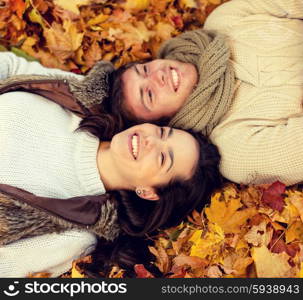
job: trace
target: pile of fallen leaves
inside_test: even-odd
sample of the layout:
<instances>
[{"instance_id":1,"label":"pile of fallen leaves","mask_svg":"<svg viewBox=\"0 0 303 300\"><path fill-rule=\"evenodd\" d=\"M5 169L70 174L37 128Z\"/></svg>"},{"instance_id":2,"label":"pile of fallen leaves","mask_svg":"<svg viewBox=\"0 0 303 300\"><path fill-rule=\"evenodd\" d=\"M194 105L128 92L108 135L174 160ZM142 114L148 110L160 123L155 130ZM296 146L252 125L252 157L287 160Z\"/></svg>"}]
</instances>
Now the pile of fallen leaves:
<instances>
[{"instance_id":1,"label":"pile of fallen leaves","mask_svg":"<svg viewBox=\"0 0 303 300\"><path fill-rule=\"evenodd\" d=\"M298 187L286 188L281 182L276 182L270 185L248 186L239 186L231 183L226 185L223 189L214 193L209 204L199 213L195 210L187 221L174 228L159 232L158 236L154 237L154 245L149 248L156 258L154 263L165 278L218 278L285 277L303 277L303 191ZM73 262L73 269L68 276L73 277L88 277L84 269L80 267L83 262L90 262L91 256ZM156 277L142 265L135 265L136 277L143 278ZM114 266L109 276L115 278L124 277L124 271L117 266Z\"/></svg>"},{"instance_id":2,"label":"pile of fallen leaves","mask_svg":"<svg viewBox=\"0 0 303 300\"><path fill-rule=\"evenodd\" d=\"M7 49L29 59L37 58L44 66L58 68L79 73L85 73L99 60L108 60L113 62L117 67L131 61L144 59L155 56L157 50L162 42L187 30L191 30L202 26L207 15L217 6L226 0L123 0L117 1L93 0L0 0L0 43L2 50Z\"/></svg>"},{"instance_id":3,"label":"pile of fallen leaves","mask_svg":"<svg viewBox=\"0 0 303 300\"><path fill-rule=\"evenodd\" d=\"M131 61L154 57L162 42L185 31L201 27L209 13L217 6L227 0L124 0L119 1L93 0L1 0L0 5L0 51L8 50L31 60L38 60L45 66L54 67L79 73L85 73L100 59L112 61L117 67ZM303 277L303 192L298 188L287 188L282 184L277 182L271 185L253 186L238 186L230 183L213 195L210 204L201 212L194 212L187 221L174 228L159 232L159 236L153 237L154 243L150 250L156 257L155 265L165 278L190 277ZM82 265L91 262L91 256L74 262L70 272L63 277L89 277ZM142 265L135 265L136 277L155 277ZM115 265L108 277L124 277L126 272ZM31 275L35 277L48 277L47 272Z\"/></svg>"}]
</instances>

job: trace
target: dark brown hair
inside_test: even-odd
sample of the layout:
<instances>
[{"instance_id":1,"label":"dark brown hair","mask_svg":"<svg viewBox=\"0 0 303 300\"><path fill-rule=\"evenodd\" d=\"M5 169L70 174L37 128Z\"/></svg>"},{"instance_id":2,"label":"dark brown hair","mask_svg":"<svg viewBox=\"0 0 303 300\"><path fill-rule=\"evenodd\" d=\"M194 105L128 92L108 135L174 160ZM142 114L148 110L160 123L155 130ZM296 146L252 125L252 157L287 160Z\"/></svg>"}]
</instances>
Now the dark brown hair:
<instances>
[{"instance_id":1,"label":"dark brown hair","mask_svg":"<svg viewBox=\"0 0 303 300\"><path fill-rule=\"evenodd\" d=\"M176 178L167 185L155 187L160 199L159 201L150 201L141 199L132 191L115 191L111 192L119 204L118 207L118 217L122 232L120 236L114 243L110 243L103 240L99 241L100 247L98 247L94 253L94 262L93 266L102 264L104 270L109 270L110 266L115 263L126 269L131 270L132 264L137 263L148 262L151 256L147 249L144 237L147 233L152 233L161 228L162 229L177 225L194 209L201 209L209 199L212 192L221 186L222 180L219 170L220 155L216 146L211 143L206 137L199 133L188 131L197 141L199 145L199 159L193 176L188 180ZM120 69L111 79L112 91L110 95L113 99L108 99L100 109L100 114L89 116L80 123L79 129L88 131L102 140L109 140L118 132L137 123L139 121L129 120L122 110L123 94L122 90L119 85L119 79L121 82L121 74L130 67L130 64Z\"/></svg>"}]
</instances>

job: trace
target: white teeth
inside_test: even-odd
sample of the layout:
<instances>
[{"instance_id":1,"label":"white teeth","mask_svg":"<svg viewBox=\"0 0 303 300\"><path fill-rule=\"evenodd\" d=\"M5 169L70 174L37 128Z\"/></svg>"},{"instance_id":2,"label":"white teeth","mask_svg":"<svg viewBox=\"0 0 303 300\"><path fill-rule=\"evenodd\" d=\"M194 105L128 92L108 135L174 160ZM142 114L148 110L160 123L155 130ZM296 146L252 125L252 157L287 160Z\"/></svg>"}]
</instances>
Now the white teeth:
<instances>
[{"instance_id":1,"label":"white teeth","mask_svg":"<svg viewBox=\"0 0 303 300\"><path fill-rule=\"evenodd\" d=\"M137 135L133 135L132 139L131 143L132 141L132 152L136 160L138 153L138 137Z\"/></svg>"},{"instance_id":2,"label":"white teeth","mask_svg":"<svg viewBox=\"0 0 303 300\"><path fill-rule=\"evenodd\" d=\"M177 90L179 83L179 77L177 71L175 69L171 69L172 79L175 91Z\"/></svg>"}]
</instances>

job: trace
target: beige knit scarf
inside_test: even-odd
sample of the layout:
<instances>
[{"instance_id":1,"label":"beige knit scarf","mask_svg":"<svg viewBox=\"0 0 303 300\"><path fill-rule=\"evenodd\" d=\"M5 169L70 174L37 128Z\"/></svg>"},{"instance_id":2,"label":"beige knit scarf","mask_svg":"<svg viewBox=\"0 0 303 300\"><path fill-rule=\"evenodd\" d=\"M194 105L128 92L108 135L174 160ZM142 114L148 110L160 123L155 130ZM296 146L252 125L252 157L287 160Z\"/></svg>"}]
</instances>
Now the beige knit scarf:
<instances>
[{"instance_id":1,"label":"beige knit scarf","mask_svg":"<svg viewBox=\"0 0 303 300\"><path fill-rule=\"evenodd\" d=\"M219 123L220 119L227 111L231 106L235 81L234 71L229 61L230 55L230 51L223 36L211 31L207 31L200 29L198 30L186 32L164 43L160 49L158 55L159 58L177 60L183 62L194 64L198 72L199 78L198 83L186 103L171 120L169 125L179 127L185 129L192 129L208 136L215 126Z\"/></svg>"}]
</instances>

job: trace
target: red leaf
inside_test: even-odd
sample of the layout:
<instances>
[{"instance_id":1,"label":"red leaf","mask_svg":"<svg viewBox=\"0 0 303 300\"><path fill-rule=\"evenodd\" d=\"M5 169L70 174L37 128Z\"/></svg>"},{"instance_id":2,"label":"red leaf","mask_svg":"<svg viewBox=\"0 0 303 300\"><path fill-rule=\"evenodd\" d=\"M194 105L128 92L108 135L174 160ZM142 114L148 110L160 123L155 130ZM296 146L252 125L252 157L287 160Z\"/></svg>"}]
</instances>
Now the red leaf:
<instances>
[{"instance_id":1,"label":"red leaf","mask_svg":"<svg viewBox=\"0 0 303 300\"><path fill-rule=\"evenodd\" d=\"M174 24L178 29L182 29L184 25L183 20L181 16L174 16L171 18Z\"/></svg>"},{"instance_id":2,"label":"red leaf","mask_svg":"<svg viewBox=\"0 0 303 300\"><path fill-rule=\"evenodd\" d=\"M281 237L281 231L277 231L279 232L275 232L274 236L268 245L271 252L276 253L286 252L289 256L294 257L299 250L300 252L300 247L296 244L286 244L284 240Z\"/></svg>"},{"instance_id":3,"label":"red leaf","mask_svg":"<svg viewBox=\"0 0 303 300\"><path fill-rule=\"evenodd\" d=\"M286 187L285 184L282 183L278 181L276 181L263 191L263 193L261 201L273 209L279 211L280 213L283 209L284 204L284 200L282 195L285 191Z\"/></svg>"},{"instance_id":4,"label":"red leaf","mask_svg":"<svg viewBox=\"0 0 303 300\"><path fill-rule=\"evenodd\" d=\"M152 274L147 270L145 268L143 264L136 264L134 267L135 271L137 276L135 277L140 278L154 278L153 274Z\"/></svg>"},{"instance_id":5,"label":"red leaf","mask_svg":"<svg viewBox=\"0 0 303 300\"><path fill-rule=\"evenodd\" d=\"M16 12L17 16L20 18L22 18L22 16L25 10L25 6L26 6L24 1L22 0L10 0L10 6L12 11Z\"/></svg>"}]
</instances>

